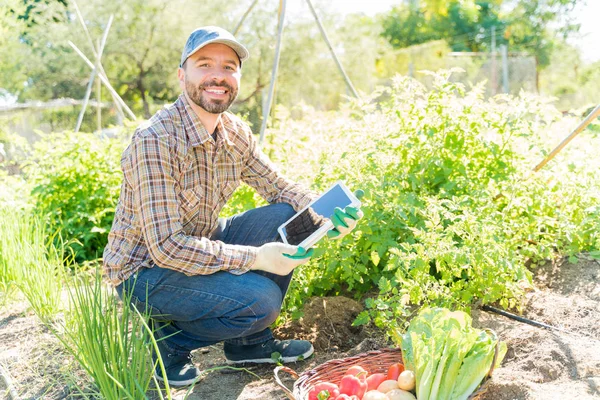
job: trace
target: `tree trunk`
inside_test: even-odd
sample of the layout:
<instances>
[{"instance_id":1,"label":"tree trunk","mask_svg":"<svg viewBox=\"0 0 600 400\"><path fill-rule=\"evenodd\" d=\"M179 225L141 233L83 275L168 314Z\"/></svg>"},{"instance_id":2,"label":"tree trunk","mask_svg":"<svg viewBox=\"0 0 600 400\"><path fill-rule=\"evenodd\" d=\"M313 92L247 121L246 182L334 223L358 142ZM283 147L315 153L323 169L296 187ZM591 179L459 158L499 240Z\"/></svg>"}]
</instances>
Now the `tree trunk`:
<instances>
[{"instance_id":1,"label":"tree trunk","mask_svg":"<svg viewBox=\"0 0 600 400\"><path fill-rule=\"evenodd\" d=\"M140 92L143 104L144 116L145 119L149 119L151 116L150 112L149 105L146 95L145 90L143 79L145 75L144 71L141 71L139 75L137 83L137 87Z\"/></svg>"}]
</instances>

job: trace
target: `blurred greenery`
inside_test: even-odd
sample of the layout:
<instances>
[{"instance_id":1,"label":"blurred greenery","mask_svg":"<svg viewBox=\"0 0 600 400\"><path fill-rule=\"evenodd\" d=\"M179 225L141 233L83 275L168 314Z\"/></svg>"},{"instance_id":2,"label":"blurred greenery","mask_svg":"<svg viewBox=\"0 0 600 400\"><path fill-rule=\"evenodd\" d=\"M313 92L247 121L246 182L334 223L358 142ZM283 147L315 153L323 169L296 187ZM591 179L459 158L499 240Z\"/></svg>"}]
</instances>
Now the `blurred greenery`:
<instances>
[{"instance_id":1,"label":"blurred greenery","mask_svg":"<svg viewBox=\"0 0 600 400\"><path fill-rule=\"evenodd\" d=\"M421 54L417 68L432 70L445 67L444 56L449 51L474 51L489 52L491 47L491 27L496 27L496 45L508 44L510 51L525 51L537 59L538 72L551 69L553 62L576 51L565 44L565 39L579 30L570 17L573 8L584 0L576 0L404 1L386 13L374 16L359 14L342 15L323 0L314 3L334 47L355 87L363 93L371 93L378 84L388 84L394 73L407 71L407 59L399 57L394 50L438 40L444 41ZM80 0L78 5L92 40L101 37L110 15L115 15L101 62L111 83L137 115L147 118L165 103L173 101L180 92L176 76L180 52L190 31L201 25L220 25L233 30L251 2L241 1L227 8L218 0L209 0L190 7L185 1L137 0L125 2L110 0ZM74 3L63 0L4 0L7 6L0 11L0 55L1 95L16 96L17 101L54 99L63 97L83 99L90 70L69 45L70 40L93 61L93 56L87 34L80 24ZM289 18L285 28L275 101L289 109L303 102L319 110L335 110L349 93L312 17ZM234 110L245 115L256 129L260 126L264 96L270 80L276 32L278 1L259 1L246 19L237 36L250 50L252 59L244 65L242 87ZM571 94L591 82L598 65L579 69L579 79L567 87L553 85L550 78L539 77L540 91L550 95L566 96L577 103L569 107L580 107L591 101L589 95L574 98ZM73 126L75 116L62 115L64 126ZM102 90L102 101L112 102L107 90ZM117 121L104 118L105 125Z\"/></svg>"}]
</instances>

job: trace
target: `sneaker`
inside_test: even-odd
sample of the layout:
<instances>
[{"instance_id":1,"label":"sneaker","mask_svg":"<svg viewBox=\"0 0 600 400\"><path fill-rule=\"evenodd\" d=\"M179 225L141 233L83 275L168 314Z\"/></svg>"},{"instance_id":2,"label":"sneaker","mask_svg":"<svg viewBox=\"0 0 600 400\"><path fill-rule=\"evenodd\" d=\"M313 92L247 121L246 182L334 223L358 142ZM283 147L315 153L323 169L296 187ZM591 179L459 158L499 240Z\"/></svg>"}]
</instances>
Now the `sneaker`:
<instances>
[{"instance_id":1,"label":"sneaker","mask_svg":"<svg viewBox=\"0 0 600 400\"><path fill-rule=\"evenodd\" d=\"M284 363L293 362L306 359L313 354L314 350L313 346L309 341L301 340L282 340L271 339L265 342L253 345L233 345L229 343L224 343L224 352L228 364L257 363Z\"/></svg>"},{"instance_id":2,"label":"sneaker","mask_svg":"<svg viewBox=\"0 0 600 400\"><path fill-rule=\"evenodd\" d=\"M163 359L166 375L169 385L174 387L190 385L196 381L200 375L200 371L193 363L191 359L191 354L183 355L167 354ZM157 364L154 373L157 380L164 382L162 371L160 364ZM156 359L154 356L153 359L156 363Z\"/></svg>"}]
</instances>

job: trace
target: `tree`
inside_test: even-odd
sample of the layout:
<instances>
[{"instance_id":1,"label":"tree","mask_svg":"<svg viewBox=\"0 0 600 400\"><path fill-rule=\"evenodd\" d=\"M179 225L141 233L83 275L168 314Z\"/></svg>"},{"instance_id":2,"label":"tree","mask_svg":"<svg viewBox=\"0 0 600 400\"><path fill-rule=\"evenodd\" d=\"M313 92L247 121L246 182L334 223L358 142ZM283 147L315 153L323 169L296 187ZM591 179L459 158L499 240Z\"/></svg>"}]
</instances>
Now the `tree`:
<instances>
[{"instance_id":1,"label":"tree","mask_svg":"<svg viewBox=\"0 0 600 400\"><path fill-rule=\"evenodd\" d=\"M110 15L115 15L102 58L103 66L113 86L133 110L149 118L155 102L172 101L180 91L176 77L176 73L181 52L188 34L197 27L206 24L225 24L230 17L227 13L216 12L219 7L217 0L204 2L191 7L183 1L133 0L125 2L118 0L82 0L78 3L93 40L101 37ZM13 75L9 82L3 82L4 88L18 96L19 102L30 99L45 100L61 97L83 98L91 70L69 45L68 40L72 41L94 62L89 42L71 4L66 10L61 1L43 0L45 8L60 10L66 14L66 18L47 18L42 20L31 17L27 20L20 17L25 14L23 7L14 7L12 22L22 29L12 29L6 33L5 40L12 44L12 48L1 48L0 55L5 60L9 54L13 64L0 66L0 72L9 71ZM103 98L110 101L110 97L105 89ZM38 15L33 10L28 15ZM53 11L50 15L56 15L59 11Z\"/></svg>"},{"instance_id":2,"label":"tree","mask_svg":"<svg viewBox=\"0 0 600 400\"><path fill-rule=\"evenodd\" d=\"M539 71L548 66L556 38L563 40L571 34L578 31L579 26L572 21L570 16L573 9L583 0L490 0L486 1L466 0L452 0L448 1L432 0L421 1L409 0L394 8L382 18L383 34L396 49L437 39L445 39L454 51L489 51L491 42L491 28L495 27L497 45L506 44L514 51L527 51L535 56L539 81Z\"/></svg>"},{"instance_id":3,"label":"tree","mask_svg":"<svg viewBox=\"0 0 600 400\"><path fill-rule=\"evenodd\" d=\"M501 0L489 1L455 0L447 1L432 0L423 2L413 1L401 4L393 8L390 13L382 16L383 36L396 48L402 48L434 40L445 39L454 51L483 51L489 48L489 32L491 26L496 26L500 31L505 23L500 17L500 10Z\"/></svg>"},{"instance_id":4,"label":"tree","mask_svg":"<svg viewBox=\"0 0 600 400\"><path fill-rule=\"evenodd\" d=\"M537 74L536 84L539 91L539 72L549 65L552 52L556 43L566 39L569 35L578 31L580 26L572 22L571 13L579 3L583 2L579 0L513 0L506 3L513 10L505 16L508 25L504 35L512 49L529 51L536 58Z\"/></svg>"}]
</instances>

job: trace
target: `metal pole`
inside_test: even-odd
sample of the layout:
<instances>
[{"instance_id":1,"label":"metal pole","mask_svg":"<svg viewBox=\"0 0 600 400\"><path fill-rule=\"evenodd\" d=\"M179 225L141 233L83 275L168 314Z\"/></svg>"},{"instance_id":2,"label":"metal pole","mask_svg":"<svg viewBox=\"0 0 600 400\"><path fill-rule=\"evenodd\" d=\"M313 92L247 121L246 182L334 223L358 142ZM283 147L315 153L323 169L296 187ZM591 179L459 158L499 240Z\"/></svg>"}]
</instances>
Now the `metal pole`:
<instances>
[{"instance_id":1,"label":"metal pole","mask_svg":"<svg viewBox=\"0 0 600 400\"><path fill-rule=\"evenodd\" d=\"M100 107L101 99L101 90L102 84L100 80L99 79L95 81L97 82L96 88L97 100L98 104L97 109L97 129L99 133L101 130L102 122L101 105ZM98 46L100 49L101 45L100 42L98 42ZM100 62L98 58L98 60L98 65Z\"/></svg>"},{"instance_id":2,"label":"metal pole","mask_svg":"<svg viewBox=\"0 0 600 400\"><path fill-rule=\"evenodd\" d=\"M95 53L96 58L96 62L90 76L85 95L83 100L83 104L82 108L80 112L76 123L75 132L79 132L85 112L91 93L95 77L99 68L101 56L102 56L108 33L110 29L113 19L113 15L111 15L109 19L105 30L103 34L102 39L98 46L98 51L99 52Z\"/></svg>"},{"instance_id":3,"label":"metal pole","mask_svg":"<svg viewBox=\"0 0 600 400\"><path fill-rule=\"evenodd\" d=\"M342 65L337 57L333 48L328 39L327 35L315 10L310 0L306 0L320 30L321 34L329 49L337 66L345 81L347 86L356 98L360 98L357 92L353 86L349 78L345 72Z\"/></svg>"},{"instance_id":4,"label":"metal pole","mask_svg":"<svg viewBox=\"0 0 600 400\"><path fill-rule=\"evenodd\" d=\"M575 130L556 147L548 156L533 169L534 173L538 171L542 168L560 152L568 143L580 133L594 120L600 116L600 105L598 105L586 118L583 122L578 125Z\"/></svg>"},{"instance_id":5,"label":"metal pole","mask_svg":"<svg viewBox=\"0 0 600 400\"><path fill-rule=\"evenodd\" d=\"M235 28L233 32L234 37L239 31L244 21L256 4L257 4L258 0L254 0L253 2L248 9L243 15L241 19Z\"/></svg>"},{"instance_id":6,"label":"metal pole","mask_svg":"<svg viewBox=\"0 0 600 400\"><path fill-rule=\"evenodd\" d=\"M496 94L497 85L496 62L496 27L492 25L491 30L492 39L491 48L492 55L491 64L491 94L492 96Z\"/></svg>"},{"instance_id":7,"label":"metal pole","mask_svg":"<svg viewBox=\"0 0 600 400\"><path fill-rule=\"evenodd\" d=\"M508 57L507 44L506 46L505 44L501 46L502 60L503 70L502 68L503 76L503 91L508 94L510 89L509 82Z\"/></svg>"},{"instance_id":8,"label":"metal pole","mask_svg":"<svg viewBox=\"0 0 600 400\"><path fill-rule=\"evenodd\" d=\"M114 89L106 77L102 74L98 74L99 77L104 84L112 95L121 105L129 115L134 122L136 119L135 115L125 103L122 99ZM86 63L93 70L94 65L81 51L72 41L68 41L69 44Z\"/></svg>"},{"instance_id":9,"label":"metal pole","mask_svg":"<svg viewBox=\"0 0 600 400\"><path fill-rule=\"evenodd\" d=\"M278 33L275 53L275 57L273 66L271 79L266 107L263 108L263 118L259 140L259 145L262 145L267 124L272 104L272 101L279 62L281 47L281 43L283 31L285 15L286 0L280 0L279 13Z\"/></svg>"}]
</instances>

